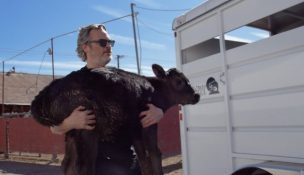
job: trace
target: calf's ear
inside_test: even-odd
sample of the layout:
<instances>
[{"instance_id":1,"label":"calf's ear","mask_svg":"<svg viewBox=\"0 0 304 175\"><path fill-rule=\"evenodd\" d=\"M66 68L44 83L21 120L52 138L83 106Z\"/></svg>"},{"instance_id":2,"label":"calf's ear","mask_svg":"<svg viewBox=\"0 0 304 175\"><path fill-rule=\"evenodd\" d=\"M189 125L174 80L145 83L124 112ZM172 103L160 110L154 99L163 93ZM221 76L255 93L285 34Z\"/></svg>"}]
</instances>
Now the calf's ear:
<instances>
[{"instance_id":1,"label":"calf's ear","mask_svg":"<svg viewBox=\"0 0 304 175\"><path fill-rule=\"evenodd\" d=\"M153 64L152 67L152 69L154 73L156 76L156 77L161 78L165 78L166 77L166 73L162 67L163 66L161 66L157 64Z\"/></svg>"}]
</instances>

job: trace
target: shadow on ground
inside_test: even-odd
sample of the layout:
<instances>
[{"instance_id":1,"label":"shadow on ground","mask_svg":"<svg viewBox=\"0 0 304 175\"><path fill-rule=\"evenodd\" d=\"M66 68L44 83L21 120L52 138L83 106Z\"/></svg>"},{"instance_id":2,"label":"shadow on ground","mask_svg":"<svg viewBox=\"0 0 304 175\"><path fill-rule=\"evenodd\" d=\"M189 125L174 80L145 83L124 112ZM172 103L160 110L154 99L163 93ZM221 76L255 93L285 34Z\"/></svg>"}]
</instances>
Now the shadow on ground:
<instances>
[{"instance_id":1,"label":"shadow on ground","mask_svg":"<svg viewBox=\"0 0 304 175\"><path fill-rule=\"evenodd\" d=\"M2 159L0 155L0 175L63 175L63 174L60 168L60 161L56 162L42 158L21 156L11 156L12 160L7 160L3 158ZM163 170L165 175L182 175L182 163L181 156L179 155L175 155L177 156L174 156L163 158ZM13 161L15 160L14 159L18 160L22 160L20 161Z\"/></svg>"},{"instance_id":2,"label":"shadow on ground","mask_svg":"<svg viewBox=\"0 0 304 175\"><path fill-rule=\"evenodd\" d=\"M0 175L63 175L59 166L47 165L36 164L19 162L7 161L0 161ZM163 167L164 173L167 174L181 168L182 164L183 163L180 162L173 164Z\"/></svg>"},{"instance_id":3,"label":"shadow on ground","mask_svg":"<svg viewBox=\"0 0 304 175\"><path fill-rule=\"evenodd\" d=\"M25 163L21 162L5 161L0 161L0 174L3 175L63 175L59 166L45 165L37 164Z\"/></svg>"},{"instance_id":4,"label":"shadow on ground","mask_svg":"<svg viewBox=\"0 0 304 175\"><path fill-rule=\"evenodd\" d=\"M167 174L180 169L182 168L182 162L176 162L178 163L168 165L163 167L163 172Z\"/></svg>"}]
</instances>

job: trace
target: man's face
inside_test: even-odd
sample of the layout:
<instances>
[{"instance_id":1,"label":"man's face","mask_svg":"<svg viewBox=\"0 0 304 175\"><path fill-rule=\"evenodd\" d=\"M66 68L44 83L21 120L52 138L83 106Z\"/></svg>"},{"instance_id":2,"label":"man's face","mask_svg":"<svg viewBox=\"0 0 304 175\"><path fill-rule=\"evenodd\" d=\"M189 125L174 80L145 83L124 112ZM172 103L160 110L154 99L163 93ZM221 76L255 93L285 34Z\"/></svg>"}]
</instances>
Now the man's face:
<instances>
[{"instance_id":1,"label":"man's face","mask_svg":"<svg viewBox=\"0 0 304 175\"><path fill-rule=\"evenodd\" d=\"M112 48L110 44L105 44L107 45L103 47L97 42L89 42L83 46L84 51L86 52L87 60L87 64L89 68L103 67L109 62L110 62L112 54ZM101 39L110 40L110 38L108 34L105 30L101 29L95 30L97 29L94 29L90 31L89 36L89 41L97 41Z\"/></svg>"}]
</instances>

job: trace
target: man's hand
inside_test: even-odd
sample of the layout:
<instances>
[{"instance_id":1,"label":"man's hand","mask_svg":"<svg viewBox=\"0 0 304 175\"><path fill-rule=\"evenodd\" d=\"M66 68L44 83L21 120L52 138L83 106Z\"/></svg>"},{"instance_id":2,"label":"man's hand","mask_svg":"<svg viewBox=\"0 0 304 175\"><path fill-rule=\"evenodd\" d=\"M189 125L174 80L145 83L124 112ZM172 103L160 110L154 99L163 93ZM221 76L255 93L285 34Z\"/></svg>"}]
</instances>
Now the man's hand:
<instances>
[{"instance_id":1,"label":"man's hand","mask_svg":"<svg viewBox=\"0 0 304 175\"><path fill-rule=\"evenodd\" d=\"M81 106L80 106L73 110L73 111L60 125L51 127L51 131L56 134L64 134L69 131L73 129L80 129L93 130L95 127L96 119L95 121L95 116L91 110L85 110L85 107Z\"/></svg>"},{"instance_id":2,"label":"man's hand","mask_svg":"<svg viewBox=\"0 0 304 175\"><path fill-rule=\"evenodd\" d=\"M66 118L63 122L66 126L70 126L67 128L74 129L85 129L90 130L94 129L94 126L91 125L94 125L96 123L95 116L91 110L85 110L85 107L81 106L80 106L73 110L73 111L70 116Z\"/></svg>"},{"instance_id":3,"label":"man's hand","mask_svg":"<svg viewBox=\"0 0 304 175\"><path fill-rule=\"evenodd\" d=\"M161 120L164 114L162 110L163 109L161 109L157 107L152 104L147 104L147 106L149 109L140 113L139 116L140 117L144 117L141 120L142 126L145 128L157 123Z\"/></svg>"}]
</instances>

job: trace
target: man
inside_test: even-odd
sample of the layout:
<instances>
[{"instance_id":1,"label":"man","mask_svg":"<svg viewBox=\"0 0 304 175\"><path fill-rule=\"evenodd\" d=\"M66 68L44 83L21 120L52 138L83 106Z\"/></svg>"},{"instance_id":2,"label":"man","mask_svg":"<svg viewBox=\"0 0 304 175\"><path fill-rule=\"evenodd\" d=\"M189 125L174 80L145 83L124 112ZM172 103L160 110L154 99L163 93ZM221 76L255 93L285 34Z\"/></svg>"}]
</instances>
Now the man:
<instances>
[{"instance_id":1,"label":"man","mask_svg":"<svg viewBox=\"0 0 304 175\"><path fill-rule=\"evenodd\" d=\"M90 69L104 67L110 62L112 54L112 48L114 44L114 40L111 40L109 35L103 25L98 24L96 25L90 25L82 28L79 32L76 51L81 59L87 63L80 71L90 71ZM134 161L133 151L131 150L132 138L123 138L119 145L117 144L106 144L100 143L103 150L99 149L98 159L96 164L97 170L99 167L104 174L140 174L136 164L130 164L124 162ZM95 126L93 125L96 123L95 116L91 111L86 109L82 106L78 106L60 125L51 127L51 131L56 134L64 134L73 129L80 129L93 130ZM163 111L152 104L147 104L148 110L141 112L139 117L144 117L141 121L143 127L148 127L160 121L163 116ZM116 148L115 152L107 152L107 146L112 150ZM119 167L123 167L121 171ZM126 172L122 171L126 168Z\"/></svg>"}]
</instances>

